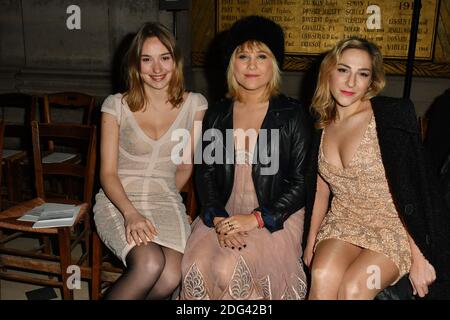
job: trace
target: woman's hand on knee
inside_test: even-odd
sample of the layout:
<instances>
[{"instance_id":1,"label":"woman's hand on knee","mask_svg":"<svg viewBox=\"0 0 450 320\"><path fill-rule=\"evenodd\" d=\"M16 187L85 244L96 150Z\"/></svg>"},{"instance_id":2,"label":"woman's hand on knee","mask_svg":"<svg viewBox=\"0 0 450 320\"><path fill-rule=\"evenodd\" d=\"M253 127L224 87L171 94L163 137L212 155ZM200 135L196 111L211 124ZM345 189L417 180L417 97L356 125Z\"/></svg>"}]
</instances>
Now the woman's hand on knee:
<instances>
[{"instance_id":1,"label":"woman's hand on knee","mask_svg":"<svg viewBox=\"0 0 450 320\"><path fill-rule=\"evenodd\" d=\"M436 273L434 267L430 264L426 258L422 256L417 256L413 257L410 271L409 278L413 288L413 295L419 294L419 297L423 297L428 294L428 287L435 281L436 277Z\"/></svg>"},{"instance_id":2,"label":"woman's hand on knee","mask_svg":"<svg viewBox=\"0 0 450 320\"><path fill-rule=\"evenodd\" d=\"M244 237L245 237L249 234L245 233L242 233L230 235L221 234L217 233L218 240L219 244L222 248L226 248L242 250L242 249L247 247Z\"/></svg>"},{"instance_id":3,"label":"woman's hand on knee","mask_svg":"<svg viewBox=\"0 0 450 320\"><path fill-rule=\"evenodd\" d=\"M137 211L133 212L126 215L125 222L125 230L127 243L130 244L134 241L138 247L143 243L145 245L149 242L153 241L154 237L157 235L157 231L153 224L145 217Z\"/></svg>"},{"instance_id":4,"label":"woman's hand on knee","mask_svg":"<svg viewBox=\"0 0 450 320\"><path fill-rule=\"evenodd\" d=\"M247 245L246 244L243 236L238 234L234 234L232 235L228 235L224 237L224 240L225 244L233 250L235 249L240 250L244 249Z\"/></svg>"},{"instance_id":5,"label":"woman's hand on knee","mask_svg":"<svg viewBox=\"0 0 450 320\"><path fill-rule=\"evenodd\" d=\"M216 226L216 232L221 234L222 232L226 235L234 235L243 233L248 232L257 228L258 228L258 222L253 214L238 214L220 221Z\"/></svg>"}]
</instances>

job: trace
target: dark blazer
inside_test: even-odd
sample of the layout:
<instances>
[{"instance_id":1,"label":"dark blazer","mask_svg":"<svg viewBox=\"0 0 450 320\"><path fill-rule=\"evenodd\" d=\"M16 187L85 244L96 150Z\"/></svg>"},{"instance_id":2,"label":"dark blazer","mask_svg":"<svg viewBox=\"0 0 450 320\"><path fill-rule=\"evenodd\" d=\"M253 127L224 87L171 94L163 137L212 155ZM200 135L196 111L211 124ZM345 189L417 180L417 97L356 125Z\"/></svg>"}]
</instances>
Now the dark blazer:
<instances>
[{"instance_id":1,"label":"dark blazer","mask_svg":"<svg viewBox=\"0 0 450 320\"><path fill-rule=\"evenodd\" d=\"M263 170L274 164L261 160L256 151L256 162L252 166L252 176L258 200L259 207L255 209L260 211L266 228L272 232L282 229L284 221L292 214L305 206L305 185L306 157L309 145L312 126L308 113L297 100L281 95L270 99L268 110L261 127L267 130L267 143L263 143L264 153L271 157L277 151L279 164L277 172L273 174L264 174ZM203 158L202 164L196 166L196 186L202 206L201 217L206 226L213 227L213 220L215 216L228 217L225 206L231 194L234 181L234 159L232 154L226 152L227 139L231 139L226 135L226 129L233 129L233 104L231 99L225 99L208 109L203 120L202 130L203 134L210 129L216 129L220 131L223 140L215 139L213 143L217 148L223 150L222 163L206 164ZM279 148L275 150L276 145L272 145L271 129L279 129ZM202 151L206 149L211 142L202 140ZM258 137L257 146L261 137L261 132ZM233 141L229 141L230 146L234 146Z\"/></svg>"},{"instance_id":2,"label":"dark blazer","mask_svg":"<svg viewBox=\"0 0 450 320\"><path fill-rule=\"evenodd\" d=\"M435 178L424 154L413 104L408 100L380 96L371 99L376 125L382 160L386 173L387 180L398 212L407 229L425 257L432 263L436 270L438 279L435 286L442 286L444 281L448 295L448 282L450 278L450 216L446 209L442 198L437 191ZM307 195L304 241L307 237L316 191L318 156L322 130L315 130L312 140L309 157L309 167L306 178ZM443 287L439 289L442 295Z\"/></svg>"},{"instance_id":3,"label":"dark blazer","mask_svg":"<svg viewBox=\"0 0 450 320\"><path fill-rule=\"evenodd\" d=\"M435 169L439 172L448 156L450 152L450 127L449 123L450 119L450 89L447 89L444 93L435 100L425 115L429 119L428 124L428 129L424 143L425 149L428 153L431 159Z\"/></svg>"}]
</instances>

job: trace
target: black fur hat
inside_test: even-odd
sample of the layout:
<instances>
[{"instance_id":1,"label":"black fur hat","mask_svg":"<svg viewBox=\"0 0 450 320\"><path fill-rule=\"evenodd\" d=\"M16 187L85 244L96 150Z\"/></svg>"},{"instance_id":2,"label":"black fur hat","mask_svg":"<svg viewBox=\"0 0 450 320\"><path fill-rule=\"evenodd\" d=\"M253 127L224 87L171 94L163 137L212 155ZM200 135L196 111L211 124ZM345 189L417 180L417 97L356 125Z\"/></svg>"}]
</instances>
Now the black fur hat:
<instances>
[{"instance_id":1,"label":"black fur hat","mask_svg":"<svg viewBox=\"0 0 450 320\"><path fill-rule=\"evenodd\" d=\"M261 16L248 16L240 19L233 24L229 31L229 39L227 49L227 64L234 50L240 45L249 40L257 40L267 45L274 55L280 68L282 67L284 58L284 35L283 30L280 25L269 19Z\"/></svg>"}]
</instances>

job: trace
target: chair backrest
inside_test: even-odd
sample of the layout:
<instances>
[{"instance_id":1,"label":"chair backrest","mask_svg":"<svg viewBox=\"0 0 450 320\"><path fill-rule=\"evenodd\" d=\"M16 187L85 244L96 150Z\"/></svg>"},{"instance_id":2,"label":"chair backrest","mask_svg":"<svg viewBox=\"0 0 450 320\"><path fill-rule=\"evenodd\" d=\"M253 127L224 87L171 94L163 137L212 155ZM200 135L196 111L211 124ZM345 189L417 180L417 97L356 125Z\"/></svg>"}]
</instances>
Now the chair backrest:
<instances>
[{"instance_id":1,"label":"chair backrest","mask_svg":"<svg viewBox=\"0 0 450 320\"><path fill-rule=\"evenodd\" d=\"M32 123L32 135L34 166L37 196L49 201L45 194L44 183L44 176L52 175L78 177L83 180L83 199L77 199L81 201L91 203L92 199L96 158L96 130L95 126L64 124L38 124L35 120ZM47 153L48 141L53 141L55 145L67 147L76 150L77 157L58 163L42 163L42 157Z\"/></svg>"},{"instance_id":2,"label":"chair backrest","mask_svg":"<svg viewBox=\"0 0 450 320\"><path fill-rule=\"evenodd\" d=\"M6 93L4 94L0 94L0 108L2 108L2 120L6 121L4 118L5 108L19 108L24 110L24 115L25 115L24 119L19 123L30 124L31 121L36 120L36 113L37 99L35 98L37 97L22 93Z\"/></svg>"},{"instance_id":3,"label":"chair backrest","mask_svg":"<svg viewBox=\"0 0 450 320\"><path fill-rule=\"evenodd\" d=\"M27 94L19 93L8 93L4 94L0 94L0 107L2 111L2 118L5 127L4 136L6 138L17 138L20 140L18 149L31 150L31 138L30 125L31 121L36 120L37 101L36 97ZM10 119L8 113L5 117L5 113L11 109L11 113L15 114L19 113L12 109L23 109L23 118L19 119Z\"/></svg>"},{"instance_id":4,"label":"chair backrest","mask_svg":"<svg viewBox=\"0 0 450 320\"><path fill-rule=\"evenodd\" d=\"M50 123L54 122L52 118L52 109L64 109L68 108L73 109L80 109L83 111L83 115L81 124L88 125L92 125L92 115L95 104L95 97L85 94L77 92L63 92L59 93L48 94L44 96L44 100L43 117L45 123Z\"/></svg>"}]
</instances>

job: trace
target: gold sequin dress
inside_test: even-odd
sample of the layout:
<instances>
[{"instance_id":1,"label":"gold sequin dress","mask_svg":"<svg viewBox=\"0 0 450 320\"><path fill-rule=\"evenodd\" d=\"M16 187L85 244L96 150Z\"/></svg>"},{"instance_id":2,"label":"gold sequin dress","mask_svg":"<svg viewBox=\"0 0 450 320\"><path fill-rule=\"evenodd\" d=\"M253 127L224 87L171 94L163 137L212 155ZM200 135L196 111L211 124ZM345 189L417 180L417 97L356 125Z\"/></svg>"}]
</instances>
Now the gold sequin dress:
<instances>
[{"instance_id":1,"label":"gold sequin dress","mask_svg":"<svg viewBox=\"0 0 450 320\"><path fill-rule=\"evenodd\" d=\"M342 240L361 247L385 254L395 263L401 273L395 282L409 271L411 264L411 253L406 231L400 219L391 195L383 166L377 135L375 119L373 115L361 142L351 162L343 169L335 166L326 161L322 148L324 131L320 145L318 161L319 174L329 184L333 197L331 206L322 223L316 239L316 245L323 240L333 238Z\"/></svg>"}]
</instances>

